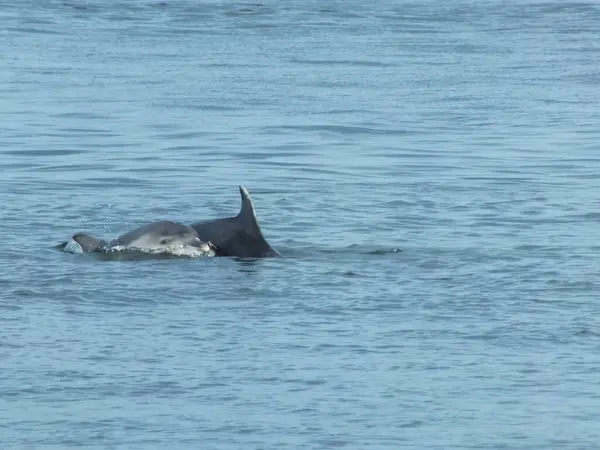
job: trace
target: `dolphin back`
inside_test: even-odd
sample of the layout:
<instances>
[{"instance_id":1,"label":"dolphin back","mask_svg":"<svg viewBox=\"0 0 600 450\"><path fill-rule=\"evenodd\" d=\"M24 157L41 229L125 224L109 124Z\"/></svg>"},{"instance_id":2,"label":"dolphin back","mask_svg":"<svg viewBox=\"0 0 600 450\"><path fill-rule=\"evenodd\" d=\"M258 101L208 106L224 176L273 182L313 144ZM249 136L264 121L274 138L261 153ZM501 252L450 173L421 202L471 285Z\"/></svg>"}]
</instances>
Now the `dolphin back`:
<instances>
[{"instance_id":1,"label":"dolphin back","mask_svg":"<svg viewBox=\"0 0 600 450\"><path fill-rule=\"evenodd\" d=\"M252 200L246 188L239 186L241 198L241 207L239 213L232 217L200 221L191 225L202 241L206 242L210 241L216 248L216 256L225 256L258 258L265 257L278 257L282 255L266 241L258 222Z\"/></svg>"}]
</instances>

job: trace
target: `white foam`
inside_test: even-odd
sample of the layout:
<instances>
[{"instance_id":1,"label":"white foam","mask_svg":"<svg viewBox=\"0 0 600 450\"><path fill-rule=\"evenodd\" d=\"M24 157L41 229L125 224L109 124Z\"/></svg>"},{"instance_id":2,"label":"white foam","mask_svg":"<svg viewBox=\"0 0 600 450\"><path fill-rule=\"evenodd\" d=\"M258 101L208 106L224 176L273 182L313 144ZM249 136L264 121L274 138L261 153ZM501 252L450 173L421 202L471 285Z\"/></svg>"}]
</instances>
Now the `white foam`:
<instances>
[{"instance_id":1,"label":"white foam","mask_svg":"<svg viewBox=\"0 0 600 450\"><path fill-rule=\"evenodd\" d=\"M83 253L83 251L81 247L77 242L73 240L69 240L66 245L62 251L64 252L71 253Z\"/></svg>"},{"instance_id":2,"label":"white foam","mask_svg":"<svg viewBox=\"0 0 600 450\"><path fill-rule=\"evenodd\" d=\"M176 246L156 248L151 249L145 248L137 248L125 246L119 246L111 247L107 252L138 252L153 255L171 255L175 256L193 258L207 256L215 256L214 251L207 245L203 246L203 248L181 245L183 246Z\"/></svg>"}]
</instances>

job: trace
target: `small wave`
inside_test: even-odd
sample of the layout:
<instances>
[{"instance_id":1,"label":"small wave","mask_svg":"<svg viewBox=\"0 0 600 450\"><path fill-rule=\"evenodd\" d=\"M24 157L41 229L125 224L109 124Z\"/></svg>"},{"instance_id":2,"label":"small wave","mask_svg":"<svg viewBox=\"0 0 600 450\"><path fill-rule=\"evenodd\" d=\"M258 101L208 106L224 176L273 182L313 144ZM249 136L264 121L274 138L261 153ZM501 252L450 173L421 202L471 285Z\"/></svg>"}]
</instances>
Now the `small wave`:
<instances>
[{"instance_id":1,"label":"small wave","mask_svg":"<svg viewBox=\"0 0 600 450\"><path fill-rule=\"evenodd\" d=\"M290 61L291 62L299 64L312 65L318 65L333 66L337 65L346 66L354 66L377 67L392 67L397 65L394 63L383 62L381 61L365 60L339 59L340 60L328 59L305 59L291 58Z\"/></svg>"},{"instance_id":2,"label":"small wave","mask_svg":"<svg viewBox=\"0 0 600 450\"><path fill-rule=\"evenodd\" d=\"M355 244L352 244L346 247L332 247L326 248L320 247L316 247L312 245L306 246L301 249L283 246L278 247L282 253L289 257L300 256L304 257L316 253L334 255L371 255L378 256L394 254L403 252L402 248L394 247L389 247L373 248L372 246Z\"/></svg>"},{"instance_id":3,"label":"small wave","mask_svg":"<svg viewBox=\"0 0 600 450\"><path fill-rule=\"evenodd\" d=\"M351 252L372 255L384 255L401 252L404 250L396 247L371 248L363 245L353 244L341 250L341 251L346 252Z\"/></svg>"},{"instance_id":4,"label":"small wave","mask_svg":"<svg viewBox=\"0 0 600 450\"><path fill-rule=\"evenodd\" d=\"M588 328L582 328L572 333L577 337L596 337L600 336L600 334L598 331L594 331Z\"/></svg>"},{"instance_id":5,"label":"small wave","mask_svg":"<svg viewBox=\"0 0 600 450\"><path fill-rule=\"evenodd\" d=\"M319 132L346 135L372 135L395 136L404 136L414 133L408 129L385 128L377 127L341 125L281 125L279 126L268 126L262 127L261 131L271 134L283 134L289 132L300 132L315 133Z\"/></svg>"},{"instance_id":6,"label":"small wave","mask_svg":"<svg viewBox=\"0 0 600 450\"><path fill-rule=\"evenodd\" d=\"M395 253L403 252L403 250L399 248L390 248L388 249L378 249L367 252L368 254L377 255L384 255L388 254Z\"/></svg>"}]
</instances>

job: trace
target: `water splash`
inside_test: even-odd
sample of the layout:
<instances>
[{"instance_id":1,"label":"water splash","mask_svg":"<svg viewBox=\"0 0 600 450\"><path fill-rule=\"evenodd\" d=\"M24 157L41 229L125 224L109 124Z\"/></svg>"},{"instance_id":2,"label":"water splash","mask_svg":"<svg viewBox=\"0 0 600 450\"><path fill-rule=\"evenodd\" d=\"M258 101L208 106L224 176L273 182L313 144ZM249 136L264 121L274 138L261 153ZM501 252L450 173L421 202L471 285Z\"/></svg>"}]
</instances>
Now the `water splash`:
<instances>
[{"instance_id":1,"label":"water splash","mask_svg":"<svg viewBox=\"0 0 600 450\"><path fill-rule=\"evenodd\" d=\"M133 260L156 259L185 258L211 257L216 255L214 251L207 243L200 248L186 245L156 248L147 249L143 248L136 248L124 246L115 246L99 252L85 253L101 260ZM66 253L80 254L84 253L81 246L71 239L66 245L62 251Z\"/></svg>"}]
</instances>

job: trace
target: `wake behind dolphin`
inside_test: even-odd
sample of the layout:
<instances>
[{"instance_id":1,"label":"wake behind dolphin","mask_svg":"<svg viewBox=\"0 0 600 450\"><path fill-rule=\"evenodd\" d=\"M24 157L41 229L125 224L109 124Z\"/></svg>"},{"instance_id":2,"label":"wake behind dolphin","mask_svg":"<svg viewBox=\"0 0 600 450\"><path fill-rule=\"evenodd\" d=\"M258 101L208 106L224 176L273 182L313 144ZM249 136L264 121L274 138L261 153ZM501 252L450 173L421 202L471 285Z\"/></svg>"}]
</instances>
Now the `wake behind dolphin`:
<instances>
[{"instance_id":1,"label":"wake behind dolphin","mask_svg":"<svg viewBox=\"0 0 600 450\"><path fill-rule=\"evenodd\" d=\"M198 234L201 240L212 243L216 247L215 252L216 256L227 256L247 258L280 257L280 253L266 241L259 225L251 198L246 188L240 185L239 188L242 202L240 211L237 216L225 218L200 221L190 225Z\"/></svg>"},{"instance_id":2,"label":"wake behind dolphin","mask_svg":"<svg viewBox=\"0 0 600 450\"><path fill-rule=\"evenodd\" d=\"M206 255L214 256L214 246L209 242L202 241L195 230L185 225L170 221L158 221L141 226L110 241L100 240L85 234L76 234L72 238L81 248L86 253L93 253L121 251L140 251L148 253L158 253ZM62 243L54 248L64 251L69 242Z\"/></svg>"}]
</instances>

